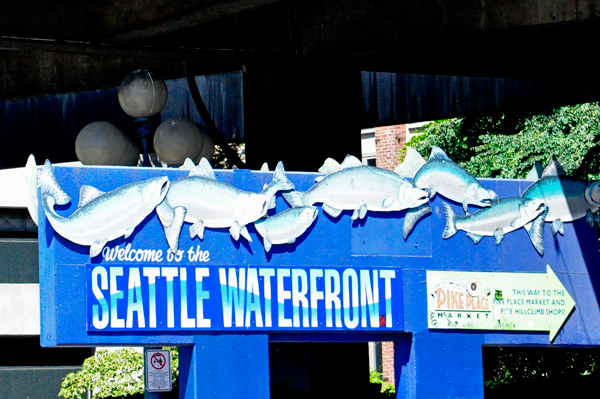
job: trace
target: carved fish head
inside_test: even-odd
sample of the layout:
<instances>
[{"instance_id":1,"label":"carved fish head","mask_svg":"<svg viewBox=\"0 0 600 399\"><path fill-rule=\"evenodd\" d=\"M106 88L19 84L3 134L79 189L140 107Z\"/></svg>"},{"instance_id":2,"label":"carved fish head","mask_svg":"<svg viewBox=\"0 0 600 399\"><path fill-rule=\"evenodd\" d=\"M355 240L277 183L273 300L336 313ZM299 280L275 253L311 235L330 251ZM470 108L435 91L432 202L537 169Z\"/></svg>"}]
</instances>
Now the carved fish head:
<instances>
[{"instance_id":1,"label":"carved fish head","mask_svg":"<svg viewBox=\"0 0 600 399\"><path fill-rule=\"evenodd\" d=\"M422 190L411 185L404 184L400 186L399 193L399 201L409 203L411 207L416 207L425 203L428 201L428 195L426 191Z\"/></svg>"},{"instance_id":2,"label":"carved fish head","mask_svg":"<svg viewBox=\"0 0 600 399\"><path fill-rule=\"evenodd\" d=\"M318 214L318 210L317 208L313 206L309 206L304 209L301 213L299 217L300 221L300 224L304 227L308 228L313 222L316 218Z\"/></svg>"},{"instance_id":3,"label":"carved fish head","mask_svg":"<svg viewBox=\"0 0 600 399\"><path fill-rule=\"evenodd\" d=\"M522 206L523 211L528 219L531 220L535 218L545 210L545 204L543 200L535 198L536 199L529 199L524 202Z\"/></svg>"},{"instance_id":4,"label":"carved fish head","mask_svg":"<svg viewBox=\"0 0 600 399\"><path fill-rule=\"evenodd\" d=\"M163 176L150 179L143 181L140 188L144 205L152 209L154 208L162 202L167 194L170 183L167 176Z\"/></svg>"},{"instance_id":5,"label":"carved fish head","mask_svg":"<svg viewBox=\"0 0 600 399\"><path fill-rule=\"evenodd\" d=\"M593 205L600 206L600 181L596 181L588 185L588 186L585 191L585 197L587 201L590 205Z\"/></svg>"},{"instance_id":6,"label":"carved fish head","mask_svg":"<svg viewBox=\"0 0 600 399\"><path fill-rule=\"evenodd\" d=\"M494 191L486 189L477 184L471 184L467 189L467 197L468 203L474 205L482 207L487 207L491 206L493 201L497 201L498 197Z\"/></svg>"}]
</instances>

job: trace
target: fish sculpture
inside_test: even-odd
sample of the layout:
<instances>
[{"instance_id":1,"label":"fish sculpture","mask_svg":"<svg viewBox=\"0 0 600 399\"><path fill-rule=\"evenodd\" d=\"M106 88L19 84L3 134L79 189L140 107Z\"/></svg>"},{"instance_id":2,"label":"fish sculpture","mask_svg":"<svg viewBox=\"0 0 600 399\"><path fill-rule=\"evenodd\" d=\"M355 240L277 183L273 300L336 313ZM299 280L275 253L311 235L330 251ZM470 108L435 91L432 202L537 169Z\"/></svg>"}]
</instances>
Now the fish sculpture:
<instances>
[{"instance_id":1,"label":"fish sculpture","mask_svg":"<svg viewBox=\"0 0 600 399\"><path fill-rule=\"evenodd\" d=\"M447 239L453 236L459 230L467 231L467 235L476 245L485 236L493 236L498 246L506 234L524 226L532 221L548 209L542 199L530 199L515 197L501 199L489 208L484 208L472 214L462 217L455 215L449 204L443 203L446 221L446 225L442 238ZM543 223L532 223L530 234L531 241L538 252L543 254Z\"/></svg>"},{"instance_id":2,"label":"fish sculpture","mask_svg":"<svg viewBox=\"0 0 600 399\"><path fill-rule=\"evenodd\" d=\"M563 223L573 221L584 217L589 227L594 227L594 214L600 208L600 181L588 184L566 176L563 168L555 159L549 164L544 170L541 179L534 183L522 194L523 198L543 200L549 209L545 221L552 222L551 230L554 237L558 233L564 235Z\"/></svg>"},{"instance_id":3,"label":"fish sculpture","mask_svg":"<svg viewBox=\"0 0 600 399\"><path fill-rule=\"evenodd\" d=\"M412 182L415 186L426 191L431 200L438 193L448 199L462 204L464 212L468 214L468 205L473 205L481 207L489 207L493 201L498 201L498 196L491 190L484 188L478 180L470 173L451 160L441 148L433 146L429 160L415 174ZM421 208L409 210L405 218L403 231L405 240L420 218L432 211L427 204Z\"/></svg>"},{"instance_id":4,"label":"fish sculpture","mask_svg":"<svg viewBox=\"0 0 600 399\"><path fill-rule=\"evenodd\" d=\"M340 166L340 170L320 178L317 183L306 192L295 191L281 194L292 207L311 206L317 203L322 203L323 210L329 215L334 218L338 217L343 210L353 210L352 220L363 219L369 211L398 211L419 206L427 201L427 193L417 188L411 183L394 172L370 166L363 165L361 161L354 156L348 155Z\"/></svg>"},{"instance_id":5,"label":"fish sculpture","mask_svg":"<svg viewBox=\"0 0 600 399\"><path fill-rule=\"evenodd\" d=\"M122 236L127 239L139 224L165 199L169 186L168 177L157 177L128 184L106 193L87 185L81 186L78 208L68 217L59 216L54 209L54 205L64 205L70 202L70 198L61 188L53 172L53 165L47 160L44 165L40 179L42 202L46 216L56 233L68 240L80 245L90 246L90 254L92 258L100 254L106 243Z\"/></svg>"},{"instance_id":6,"label":"fish sculpture","mask_svg":"<svg viewBox=\"0 0 600 399\"><path fill-rule=\"evenodd\" d=\"M266 252L269 252L273 244L292 244L312 225L318 214L318 208L311 206L291 208L270 217L262 218L253 223L257 231L263 238L264 247Z\"/></svg>"},{"instance_id":7,"label":"fish sculpture","mask_svg":"<svg viewBox=\"0 0 600 399\"><path fill-rule=\"evenodd\" d=\"M240 235L250 241L252 240L245 226L265 216L277 191L294 189L294 184L287 178L282 162L278 164L275 170L272 182L264 187L262 193L255 193L242 190L224 182L217 181L211 166L204 157L198 165L191 171L189 176L178 179L172 182L168 193L165 199L157 208L157 213L164 228L167 241L172 252L177 252L180 234L184 222L191 223L190 236L193 240L197 235L203 241L205 228L228 228L231 235L235 241L239 240Z\"/></svg>"}]
</instances>

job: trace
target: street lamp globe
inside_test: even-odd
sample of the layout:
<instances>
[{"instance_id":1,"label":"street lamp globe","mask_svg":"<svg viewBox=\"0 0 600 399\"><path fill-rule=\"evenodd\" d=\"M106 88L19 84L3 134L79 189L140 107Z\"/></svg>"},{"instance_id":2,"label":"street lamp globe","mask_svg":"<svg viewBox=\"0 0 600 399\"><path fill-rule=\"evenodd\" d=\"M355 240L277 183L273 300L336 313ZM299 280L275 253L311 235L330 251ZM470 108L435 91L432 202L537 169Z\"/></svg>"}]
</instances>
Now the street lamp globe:
<instances>
[{"instance_id":1,"label":"street lamp globe","mask_svg":"<svg viewBox=\"0 0 600 399\"><path fill-rule=\"evenodd\" d=\"M118 99L122 109L130 116L136 118L146 118L159 113L163 110L167 102L168 96L167 88L163 80L155 74L145 69L140 69L129 74L124 78L118 89Z\"/></svg>"},{"instance_id":2,"label":"street lamp globe","mask_svg":"<svg viewBox=\"0 0 600 399\"><path fill-rule=\"evenodd\" d=\"M135 166L138 162L140 151L126 135L115 126L107 122L97 121L86 125L79 133L75 142L75 149L76 155L80 162L86 165L104 165Z\"/></svg>"}]
</instances>

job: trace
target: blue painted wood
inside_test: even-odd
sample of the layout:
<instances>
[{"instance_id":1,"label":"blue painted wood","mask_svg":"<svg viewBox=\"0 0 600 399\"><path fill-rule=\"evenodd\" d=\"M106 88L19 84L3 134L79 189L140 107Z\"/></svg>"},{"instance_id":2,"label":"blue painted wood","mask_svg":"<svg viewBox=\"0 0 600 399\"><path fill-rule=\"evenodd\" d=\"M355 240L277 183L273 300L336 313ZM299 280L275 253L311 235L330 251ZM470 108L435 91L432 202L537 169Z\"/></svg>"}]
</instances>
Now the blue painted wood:
<instances>
[{"instance_id":1,"label":"blue painted wood","mask_svg":"<svg viewBox=\"0 0 600 399\"><path fill-rule=\"evenodd\" d=\"M447 201L438 195L431 203L433 213L420 221L406 242L401 238L404 212L368 214L364 221L352 222L349 210L334 220L320 210L315 224L294 244L274 246L270 253L265 253L261 239L252 226L248 227L253 242L235 242L226 230L207 230L203 241L188 238L189 223L184 225L180 247L186 251L181 261L165 262L164 266L207 267L218 276L218 267L257 268L297 268L308 270L315 268L397 270L402 295L392 300L403 309L401 325L393 331L377 328L344 332L301 329L237 332L233 333L192 331L185 333L166 330L110 333L91 331L87 328L88 318L86 268L117 266L125 262L109 261L99 257L89 260L89 248L76 245L55 234L40 210L40 286L42 302L42 346L78 345L181 345L182 391L187 399L194 397L191 392L214 397L219 390L227 393L220 397L248 397L247 385L257 383L256 397L268 397L268 342L304 341L335 342L390 340L396 341L396 365L399 397L431 398L436 397L483 397L481 345L529 345L600 346L599 265L597 230L588 228L583 220L565 224L565 236L552 237L549 223L545 227L545 253L542 258L534 249L524 229L508 233L498 247L492 237L484 237L477 246L461 231L445 241L441 238L445 223L442 202L449 202L457 214L462 215L461 205ZM545 273L548 263L576 302L576 307L552 344L547 333L439 330L431 331L427 328L426 270ZM172 180L187 174L178 170L127 168L77 168L55 167L55 173L59 182L72 198L72 203L58 211L67 216L74 212L80 186L86 184L108 191L130 182L165 174ZM109 243L108 247L152 248L166 252L168 247L158 217L152 212L127 240L121 238ZM242 189L258 192L271 180L271 173L243 171L216 171L217 178ZM502 197L519 196L532 183L523 181L482 179L482 184ZM287 173L300 192L313 186L316 173ZM188 261L187 250L199 248L210 253L209 262ZM232 369L227 380L218 378L213 385L206 376ZM277 213L288 207L282 198L277 196ZM125 267L144 267L141 262L126 262ZM211 361L203 360L202 356L211 356Z\"/></svg>"}]
</instances>

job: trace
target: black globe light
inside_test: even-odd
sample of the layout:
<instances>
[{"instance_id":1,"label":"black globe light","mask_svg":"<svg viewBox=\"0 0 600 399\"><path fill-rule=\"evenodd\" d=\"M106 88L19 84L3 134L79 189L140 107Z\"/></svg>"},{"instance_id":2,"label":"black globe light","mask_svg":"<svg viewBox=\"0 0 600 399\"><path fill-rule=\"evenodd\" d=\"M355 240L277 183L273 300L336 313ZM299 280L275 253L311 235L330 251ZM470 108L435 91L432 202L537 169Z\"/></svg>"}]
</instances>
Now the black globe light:
<instances>
[{"instance_id":1,"label":"black globe light","mask_svg":"<svg viewBox=\"0 0 600 399\"><path fill-rule=\"evenodd\" d=\"M79 133L75 142L75 149L76 155L80 162L86 165L106 165L129 166L135 166L139 159L139 150L135 144L122 132L115 126L110 123L101 121L97 121L86 125Z\"/></svg>"},{"instance_id":2,"label":"black globe light","mask_svg":"<svg viewBox=\"0 0 600 399\"><path fill-rule=\"evenodd\" d=\"M183 164L186 158L193 160L195 164L199 163L202 157L212 159L214 151L214 143L204 128L195 124L190 120L182 117L167 119L160 124L154 135L154 146L159 160L163 163L169 166L178 166Z\"/></svg>"},{"instance_id":3,"label":"black globe light","mask_svg":"<svg viewBox=\"0 0 600 399\"><path fill-rule=\"evenodd\" d=\"M148 139L152 131L152 122L149 118L154 115L159 114L164 108L168 99L168 91L166 85L162 79L155 74L145 69L140 69L129 74L124 78L119 87L118 92L119 103L124 112L135 119L133 121L140 125L136 131L142 142L143 148L143 166L150 166L148 154Z\"/></svg>"}]
</instances>

